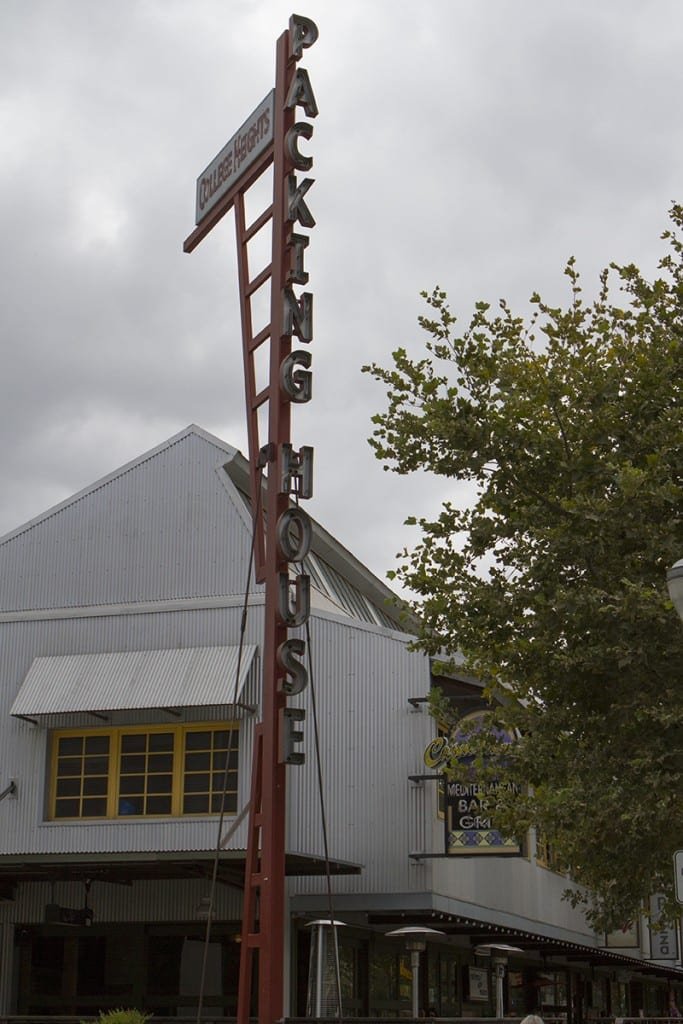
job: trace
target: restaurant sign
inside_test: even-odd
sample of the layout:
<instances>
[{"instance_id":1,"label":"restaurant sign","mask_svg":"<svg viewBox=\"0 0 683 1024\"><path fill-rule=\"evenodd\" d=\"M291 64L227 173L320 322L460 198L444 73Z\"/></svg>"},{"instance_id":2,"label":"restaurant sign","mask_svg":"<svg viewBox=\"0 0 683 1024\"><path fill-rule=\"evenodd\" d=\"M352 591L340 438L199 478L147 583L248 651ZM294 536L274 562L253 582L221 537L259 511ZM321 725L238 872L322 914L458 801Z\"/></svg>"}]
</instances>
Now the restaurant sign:
<instances>
[{"instance_id":1,"label":"restaurant sign","mask_svg":"<svg viewBox=\"0 0 683 1024\"><path fill-rule=\"evenodd\" d=\"M495 826L490 810L492 799L501 784L518 793L521 788L515 783L464 781L448 781L444 772L443 781L439 782L442 800L445 828L445 854L472 855L521 855L521 848L515 840L506 838ZM450 737L440 736L430 742L424 753L424 763L429 769L443 769L453 756L457 757L457 741Z\"/></svg>"},{"instance_id":2,"label":"restaurant sign","mask_svg":"<svg viewBox=\"0 0 683 1024\"><path fill-rule=\"evenodd\" d=\"M650 897L650 959L655 960L677 961L678 957L678 948L676 928L662 923L663 912L666 901L665 896L661 894L655 894Z\"/></svg>"},{"instance_id":3,"label":"restaurant sign","mask_svg":"<svg viewBox=\"0 0 683 1024\"><path fill-rule=\"evenodd\" d=\"M495 781L487 784L454 782L446 782L445 817L447 854L477 854L518 855L522 852L519 845L515 840L504 837L500 831L496 829L489 809L490 799L501 783ZM510 783L506 786L518 789L514 784Z\"/></svg>"}]
</instances>

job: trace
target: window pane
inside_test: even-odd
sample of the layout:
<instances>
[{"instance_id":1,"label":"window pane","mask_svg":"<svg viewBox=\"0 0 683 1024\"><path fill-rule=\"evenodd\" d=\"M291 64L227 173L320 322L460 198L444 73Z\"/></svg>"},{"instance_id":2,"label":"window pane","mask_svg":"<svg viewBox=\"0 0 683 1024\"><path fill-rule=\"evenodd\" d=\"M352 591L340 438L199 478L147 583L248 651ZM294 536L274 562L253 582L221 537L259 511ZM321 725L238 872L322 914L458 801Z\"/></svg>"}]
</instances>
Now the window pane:
<instances>
[{"instance_id":1,"label":"window pane","mask_svg":"<svg viewBox=\"0 0 683 1024\"><path fill-rule=\"evenodd\" d=\"M144 752L146 749L146 734L142 733L135 734L124 734L121 739L121 749L123 753L140 752Z\"/></svg>"},{"instance_id":2,"label":"window pane","mask_svg":"<svg viewBox=\"0 0 683 1024\"><path fill-rule=\"evenodd\" d=\"M84 798L82 805L82 816L85 817L104 816L106 814L107 804L106 798L101 798Z\"/></svg>"},{"instance_id":3,"label":"window pane","mask_svg":"<svg viewBox=\"0 0 683 1024\"><path fill-rule=\"evenodd\" d=\"M234 730L222 730L214 732L214 748L227 748L230 744L230 738Z\"/></svg>"},{"instance_id":4,"label":"window pane","mask_svg":"<svg viewBox=\"0 0 683 1024\"><path fill-rule=\"evenodd\" d=\"M230 814L236 813L237 805L237 795L233 791L232 793L228 792L225 796L224 812ZM216 793L212 796L211 807L212 813L220 813L221 809L222 795L221 793Z\"/></svg>"},{"instance_id":5,"label":"window pane","mask_svg":"<svg viewBox=\"0 0 683 1024\"><path fill-rule=\"evenodd\" d=\"M185 792L190 793L207 792L209 789L209 776L208 772L203 774L190 774L185 777Z\"/></svg>"},{"instance_id":6,"label":"window pane","mask_svg":"<svg viewBox=\"0 0 683 1024\"><path fill-rule=\"evenodd\" d=\"M131 775L121 779L120 786L120 793L123 795L140 794L144 793L145 787L145 779L144 775Z\"/></svg>"},{"instance_id":7,"label":"window pane","mask_svg":"<svg viewBox=\"0 0 683 1024\"><path fill-rule=\"evenodd\" d=\"M228 751L223 750L214 752L213 757L213 769L223 769L228 759ZM229 752L229 761L231 769L237 769L238 761L238 752L236 748L236 742L234 740L235 748Z\"/></svg>"},{"instance_id":8,"label":"window pane","mask_svg":"<svg viewBox=\"0 0 683 1024\"><path fill-rule=\"evenodd\" d=\"M171 810L171 795L167 796L154 796L148 798L147 803L146 812L149 814L170 814Z\"/></svg>"},{"instance_id":9,"label":"window pane","mask_svg":"<svg viewBox=\"0 0 683 1024\"><path fill-rule=\"evenodd\" d=\"M137 797L127 796L119 799L118 811L119 815L141 815L143 812L143 797Z\"/></svg>"},{"instance_id":10,"label":"window pane","mask_svg":"<svg viewBox=\"0 0 683 1024\"><path fill-rule=\"evenodd\" d=\"M68 776L81 775L82 762L81 758L70 758L61 758L58 762L58 776Z\"/></svg>"},{"instance_id":11,"label":"window pane","mask_svg":"<svg viewBox=\"0 0 683 1024\"><path fill-rule=\"evenodd\" d=\"M78 956L77 961L77 994L81 996L101 996L105 990L105 973L107 941L105 937L96 937L91 935L77 939Z\"/></svg>"},{"instance_id":12,"label":"window pane","mask_svg":"<svg viewBox=\"0 0 683 1024\"><path fill-rule=\"evenodd\" d=\"M179 992L182 954L185 937L181 935L155 935L154 940L149 943L147 966L147 991L153 995L164 995L177 996Z\"/></svg>"},{"instance_id":13,"label":"window pane","mask_svg":"<svg viewBox=\"0 0 683 1024\"><path fill-rule=\"evenodd\" d=\"M213 769L224 769L227 762L228 756L227 751L224 750L220 751L213 752L212 762Z\"/></svg>"},{"instance_id":14,"label":"window pane","mask_svg":"<svg viewBox=\"0 0 683 1024\"><path fill-rule=\"evenodd\" d=\"M80 796L81 782L80 778L66 778L57 780L56 797L67 797Z\"/></svg>"},{"instance_id":15,"label":"window pane","mask_svg":"<svg viewBox=\"0 0 683 1024\"><path fill-rule=\"evenodd\" d=\"M75 817L79 816L80 810L80 799L59 799L56 801L55 814L56 817Z\"/></svg>"},{"instance_id":16,"label":"window pane","mask_svg":"<svg viewBox=\"0 0 683 1024\"><path fill-rule=\"evenodd\" d=\"M210 766L210 758L211 756L209 752L202 752L198 753L188 753L185 757L185 771L206 771Z\"/></svg>"},{"instance_id":17,"label":"window pane","mask_svg":"<svg viewBox=\"0 0 683 1024\"><path fill-rule=\"evenodd\" d=\"M108 769L108 758L104 756L102 757L86 757L84 761L84 774L89 775L102 775L107 773Z\"/></svg>"},{"instance_id":18,"label":"window pane","mask_svg":"<svg viewBox=\"0 0 683 1024\"><path fill-rule=\"evenodd\" d=\"M62 991L64 963L64 950L65 940L61 937L46 937L34 935L31 941L32 948L30 962L29 988L31 992L39 992L47 996L59 996Z\"/></svg>"},{"instance_id":19,"label":"window pane","mask_svg":"<svg viewBox=\"0 0 683 1024\"><path fill-rule=\"evenodd\" d=\"M150 754L148 757L148 763L147 768L148 772L171 772L173 768L173 757L169 754Z\"/></svg>"},{"instance_id":20,"label":"window pane","mask_svg":"<svg viewBox=\"0 0 683 1024\"><path fill-rule=\"evenodd\" d=\"M227 778L225 778L225 773L221 771L213 774L213 790L215 791L222 792L224 788L227 791L235 790L237 787L237 775L233 772L228 772Z\"/></svg>"},{"instance_id":21,"label":"window pane","mask_svg":"<svg viewBox=\"0 0 683 1024\"><path fill-rule=\"evenodd\" d=\"M132 755L128 754L121 757L121 773L123 774L140 773L145 771L145 755Z\"/></svg>"},{"instance_id":22,"label":"window pane","mask_svg":"<svg viewBox=\"0 0 683 1024\"><path fill-rule=\"evenodd\" d=\"M66 755L79 755L82 753L83 741L83 737L79 736L73 736L69 737L62 737L59 739L58 750L59 757Z\"/></svg>"},{"instance_id":23,"label":"window pane","mask_svg":"<svg viewBox=\"0 0 683 1024\"><path fill-rule=\"evenodd\" d=\"M211 745L211 733L207 731L191 731L186 734L186 749L191 750L202 750L210 749Z\"/></svg>"},{"instance_id":24,"label":"window pane","mask_svg":"<svg viewBox=\"0 0 683 1024\"><path fill-rule=\"evenodd\" d=\"M87 796L106 796L108 789L108 780L106 776L102 777L85 778L83 782L83 794Z\"/></svg>"},{"instance_id":25,"label":"window pane","mask_svg":"<svg viewBox=\"0 0 683 1024\"><path fill-rule=\"evenodd\" d=\"M85 750L86 754L109 754L109 735L93 735L85 738Z\"/></svg>"},{"instance_id":26,"label":"window pane","mask_svg":"<svg viewBox=\"0 0 683 1024\"><path fill-rule=\"evenodd\" d=\"M183 803L183 813L188 814L208 813L209 803L208 795L194 795L192 796L185 796Z\"/></svg>"},{"instance_id":27,"label":"window pane","mask_svg":"<svg viewBox=\"0 0 683 1024\"><path fill-rule=\"evenodd\" d=\"M166 775L153 775L148 777L147 784L147 792L151 794L172 793L172 785L173 777L170 773Z\"/></svg>"},{"instance_id":28,"label":"window pane","mask_svg":"<svg viewBox=\"0 0 683 1024\"><path fill-rule=\"evenodd\" d=\"M152 733L149 737L149 750L153 752L168 751L173 751L173 740L174 738L172 733Z\"/></svg>"}]
</instances>

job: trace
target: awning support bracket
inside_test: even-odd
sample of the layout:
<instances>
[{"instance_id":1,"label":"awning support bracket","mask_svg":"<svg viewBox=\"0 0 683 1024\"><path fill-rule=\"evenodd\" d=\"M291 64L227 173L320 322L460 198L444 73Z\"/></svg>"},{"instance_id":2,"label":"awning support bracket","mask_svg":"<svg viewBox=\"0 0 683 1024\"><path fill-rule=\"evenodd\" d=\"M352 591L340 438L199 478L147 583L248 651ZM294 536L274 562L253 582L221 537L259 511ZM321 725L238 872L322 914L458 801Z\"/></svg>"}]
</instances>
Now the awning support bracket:
<instances>
[{"instance_id":1,"label":"awning support bracket","mask_svg":"<svg viewBox=\"0 0 683 1024\"><path fill-rule=\"evenodd\" d=\"M7 797L16 795L17 791L16 781L13 778L9 783L7 787L0 793L0 801L4 800Z\"/></svg>"}]
</instances>

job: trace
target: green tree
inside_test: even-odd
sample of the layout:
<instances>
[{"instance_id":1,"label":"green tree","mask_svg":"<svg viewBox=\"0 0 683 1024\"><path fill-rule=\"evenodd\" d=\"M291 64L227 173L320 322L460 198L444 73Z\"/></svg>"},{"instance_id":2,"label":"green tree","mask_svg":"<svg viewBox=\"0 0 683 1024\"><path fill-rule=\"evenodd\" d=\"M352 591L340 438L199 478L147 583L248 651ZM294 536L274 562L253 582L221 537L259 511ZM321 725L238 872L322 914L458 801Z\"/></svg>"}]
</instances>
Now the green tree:
<instances>
[{"instance_id":1,"label":"green tree","mask_svg":"<svg viewBox=\"0 0 683 1024\"><path fill-rule=\"evenodd\" d=\"M462 654L466 668L485 684L492 703L491 717L520 738L500 754L493 733L473 735L462 748L475 756L479 771L526 780L530 787L521 797L500 786L497 798L497 821L509 835L521 836L533 824L549 841L576 884L567 893L597 927L621 926L637 914L642 901L655 892L673 893L672 851L683 846L683 698L679 679L683 658L683 627L666 594L666 568L683 555L683 244L676 233L683 225L683 207L674 206L658 278L649 283L635 266L612 266L601 274L596 300L585 303L573 258L564 270L571 288L567 308L551 307L535 293L527 322L501 300L499 312L479 301L466 331L458 332L444 290L423 293L430 309L418 321L426 336L418 359L397 348L390 369L373 364L363 368L387 387L387 409L373 417L372 447L385 468L403 475L422 470L475 487L475 497L466 508L446 501L434 519L408 519L420 529L420 540L393 574L415 595L412 605L420 623L417 647L446 662ZM455 760L453 773L471 771Z\"/></svg>"}]
</instances>

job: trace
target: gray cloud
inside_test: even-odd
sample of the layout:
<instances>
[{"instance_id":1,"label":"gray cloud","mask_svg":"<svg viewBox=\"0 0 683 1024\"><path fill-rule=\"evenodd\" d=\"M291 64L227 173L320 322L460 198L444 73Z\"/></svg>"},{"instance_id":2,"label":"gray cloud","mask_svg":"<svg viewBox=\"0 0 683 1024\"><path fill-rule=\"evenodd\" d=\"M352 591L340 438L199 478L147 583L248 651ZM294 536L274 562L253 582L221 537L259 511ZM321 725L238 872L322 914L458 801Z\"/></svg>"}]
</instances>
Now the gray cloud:
<instances>
[{"instance_id":1,"label":"gray cloud","mask_svg":"<svg viewBox=\"0 0 683 1024\"><path fill-rule=\"evenodd\" d=\"M315 296L314 401L295 413L294 440L316 445L316 516L382 575L411 534L400 525L410 512L426 512L454 488L383 474L366 443L372 412L382 406L382 390L358 372L366 360L386 361L393 347L418 343L419 290L444 285L464 322L475 299L507 296L521 311L535 288L557 301L567 296L561 270L569 254L577 255L589 293L597 271L612 259L637 262L653 272L670 201L679 197L683 145L678 132L683 11L678 0L584 0L574 3L432 0L419 6L400 0L336 5L310 0L304 12L317 20L321 39L305 56L320 109L310 149L315 161L311 206L318 223L312 234L307 263ZM243 397L233 226L229 216L190 257L180 249L192 227L195 178L273 84L275 42L292 12L281 0L194 0L99 0L5 0L0 9L0 250L2 374L0 380L0 532L11 528L194 420L245 449Z\"/></svg>"}]
</instances>

